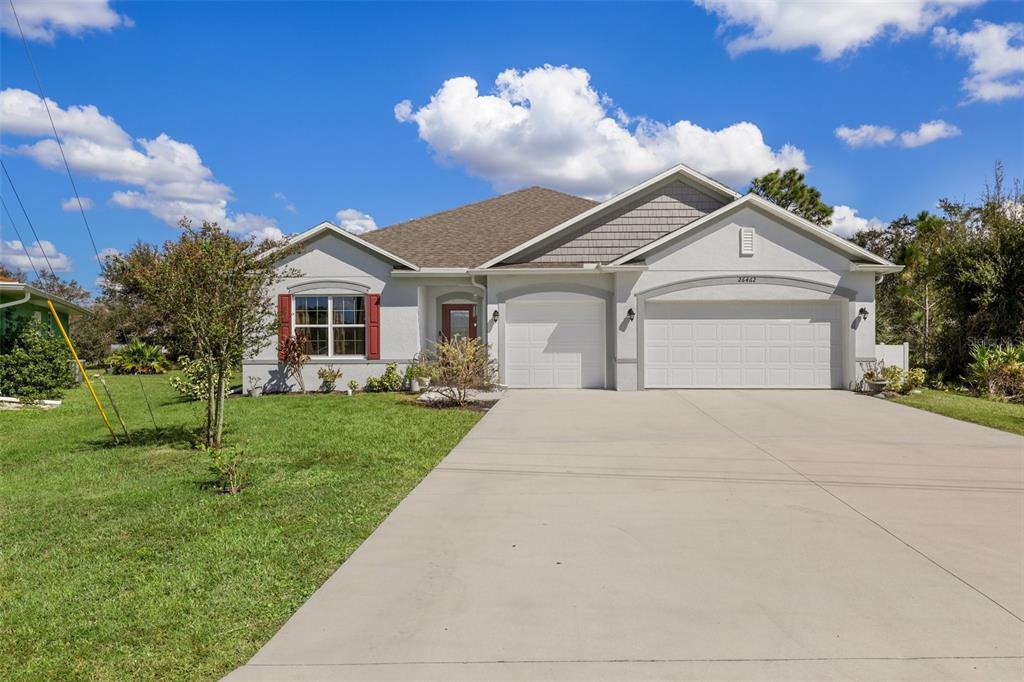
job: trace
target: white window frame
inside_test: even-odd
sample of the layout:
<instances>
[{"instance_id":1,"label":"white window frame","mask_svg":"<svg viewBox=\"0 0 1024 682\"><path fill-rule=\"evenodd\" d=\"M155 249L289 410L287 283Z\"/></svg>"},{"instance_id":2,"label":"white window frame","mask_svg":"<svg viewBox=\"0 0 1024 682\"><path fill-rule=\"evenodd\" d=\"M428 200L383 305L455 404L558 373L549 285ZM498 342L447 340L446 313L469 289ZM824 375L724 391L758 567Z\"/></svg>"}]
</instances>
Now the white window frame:
<instances>
[{"instance_id":1,"label":"white window frame","mask_svg":"<svg viewBox=\"0 0 1024 682\"><path fill-rule=\"evenodd\" d=\"M296 328L326 328L328 332L328 355L311 355L310 358L356 359L367 359L366 351L369 343L369 333L368 298L366 294L344 293L326 293L305 292L292 295L291 330L292 335L296 336ZM327 324L311 324L297 325L297 300L301 297L327 297ZM364 306L364 324L333 324L334 301L335 297L343 297L362 298ZM342 328L364 328L364 354L353 355L349 354L343 355L334 353L334 335L333 331L335 327Z\"/></svg>"}]
</instances>

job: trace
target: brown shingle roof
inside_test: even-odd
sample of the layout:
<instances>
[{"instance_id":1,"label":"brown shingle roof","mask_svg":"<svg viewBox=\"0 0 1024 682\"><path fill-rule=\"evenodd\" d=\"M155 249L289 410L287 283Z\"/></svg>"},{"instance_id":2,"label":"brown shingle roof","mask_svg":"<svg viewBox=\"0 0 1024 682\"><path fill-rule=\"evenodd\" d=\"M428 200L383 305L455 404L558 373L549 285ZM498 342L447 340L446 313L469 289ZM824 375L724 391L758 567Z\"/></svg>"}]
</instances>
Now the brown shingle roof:
<instances>
[{"instance_id":1,"label":"brown shingle roof","mask_svg":"<svg viewBox=\"0 0 1024 682\"><path fill-rule=\"evenodd\" d=\"M598 202L540 187L531 187L420 218L400 223L362 235L364 239L421 267L475 267L569 219L595 206Z\"/></svg>"}]
</instances>

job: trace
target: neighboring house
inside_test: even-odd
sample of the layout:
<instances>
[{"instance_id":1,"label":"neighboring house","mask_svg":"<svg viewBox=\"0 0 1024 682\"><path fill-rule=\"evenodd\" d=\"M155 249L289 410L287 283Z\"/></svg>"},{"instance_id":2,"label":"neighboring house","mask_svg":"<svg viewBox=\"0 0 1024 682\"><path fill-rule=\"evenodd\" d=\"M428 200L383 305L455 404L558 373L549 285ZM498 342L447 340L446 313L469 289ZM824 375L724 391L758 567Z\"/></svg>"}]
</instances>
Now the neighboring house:
<instances>
[{"instance_id":1,"label":"neighboring house","mask_svg":"<svg viewBox=\"0 0 1024 682\"><path fill-rule=\"evenodd\" d=\"M484 339L499 366L501 383L511 387L576 387L626 390L678 387L849 388L858 380L858 361L875 358L875 282L901 268L755 195L742 196L725 185L679 165L601 204L543 188L532 187L355 237L327 221L289 239L301 248L280 263L303 274L284 281L276 292L282 338L301 330L310 341L310 359L304 379L312 388L318 367L331 363L343 369L346 381L381 373L386 362L406 363L440 337L459 334ZM270 339L258 356L244 363L245 381L257 377L268 390L295 388L278 362L276 340Z\"/></svg>"},{"instance_id":2,"label":"neighboring house","mask_svg":"<svg viewBox=\"0 0 1024 682\"><path fill-rule=\"evenodd\" d=\"M51 299L62 323L67 330L71 318L88 313L88 310L74 303L49 294L35 287L4 277L0 277L0 337L21 319L30 318L49 326L56 334L60 333L47 304L47 299Z\"/></svg>"}]
</instances>

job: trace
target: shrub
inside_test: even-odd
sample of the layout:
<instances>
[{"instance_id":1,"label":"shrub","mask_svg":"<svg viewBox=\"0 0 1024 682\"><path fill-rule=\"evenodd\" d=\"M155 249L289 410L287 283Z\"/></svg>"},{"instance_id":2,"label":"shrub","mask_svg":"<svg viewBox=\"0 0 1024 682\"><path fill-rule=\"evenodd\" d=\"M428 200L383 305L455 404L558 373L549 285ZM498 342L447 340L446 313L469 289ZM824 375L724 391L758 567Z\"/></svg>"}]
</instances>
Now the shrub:
<instances>
[{"instance_id":1,"label":"shrub","mask_svg":"<svg viewBox=\"0 0 1024 682\"><path fill-rule=\"evenodd\" d=\"M0 395L23 398L27 400L58 399L62 397L64 390L75 386L75 375L72 369L71 358L64 341L47 326L34 320L18 325L0 341Z\"/></svg>"},{"instance_id":2,"label":"shrub","mask_svg":"<svg viewBox=\"0 0 1024 682\"><path fill-rule=\"evenodd\" d=\"M206 400L209 395L209 387L213 373L203 360L193 360L186 357L179 357L178 362L181 372L181 376L174 376L169 379L170 385L178 392L192 400ZM228 387L232 373L229 370L228 379L225 383L225 396L229 391Z\"/></svg>"},{"instance_id":3,"label":"shrub","mask_svg":"<svg viewBox=\"0 0 1024 682\"><path fill-rule=\"evenodd\" d=\"M105 361L109 372L113 374L163 374L170 368L170 364L159 347L144 342L137 338L110 354Z\"/></svg>"},{"instance_id":4,"label":"shrub","mask_svg":"<svg viewBox=\"0 0 1024 682\"><path fill-rule=\"evenodd\" d=\"M450 340L436 342L425 355L421 365L428 367L432 380L432 387L441 397L444 402L451 405L462 406L468 403L468 393L470 389L486 390L493 387L497 373L497 366L494 360L489 357L486 345L478 339L458 337Z\"/></svg>"},{"instance_id":5,"label":"shrub","mask_svg":"<svg viewBox=\"0 0 1024 682\"><path fill-rule=\"evenodd\" d=\"M368 378L364 387L367 392L395 392L401 390L403 383L403 376L398 372L396 363L389 363L386 368L384 373L379 377L372 377Z\"/></svg>"},{"instance_id":6,"label":"shrub","mask_svg":"<svg viewBox=\"0 0 1024 682\"><path fill-rule=\"evenodd\" d=\"M343 374L341 370L336 368L332 365L328 365L319 368L317 372L317 376L323 383L322 387L325 392L333 391L337 380L341 378Z\"/></svg>"},{"instance_id":7,"label":"shrub","mask_svg":"<svg viewBox=\"0 0 1024 682\"><path fill-rule=\"evenodd\" d=\"M1014 400L1020 400L1024 393L1024 342L1014 344L974 344L971 349L971 360L967 368L966 382L977 392L991 397Z\"/></svg>"},{"instance_id":8,"label":"shrub","mask_svg":"<svg viewBox=\"0 0 1024 682\"><path fill-rule=\"evenodd\" d=\"M922 388L925 384L927 380L927 374L924 368L917 367L910 369L907 373L902 386L903 392L910 392Z\"/></svg>"},{"instance_id":9,"label":"shrub","mask_svg":"<svg viewBox=\"0 0 1024 682\"><path fill-rule=\"evenodd\" d=\"M307 341L301 333L299 334L292 336L288 336L282 343L279 349L279 358L286 366L290 375L296 379L302 393L306 392L302 369L310 357L306 352Z\"/></svg>"},{"instance_id":10,"label":"shrub","mask_svg":"<svg viewBox=\"0 0 1024 682\"><path fill-rule=\"evenodd\" d=\"M353 379L348 382L347 386L353 393L359 390L359 382L355 379Z\"/></svg>"},{"instance_id":11,"label":"shrub","mask_svg":"<svg viewBox=\"0 0 1024 682\"><path fill-rule=\"evenodd\" d=\"M887 382L887 390L893 391L899 393L905 392L902 389L904 378L904 371L900 367L893 365L883 366L882 373L882 379Z\"/></svg>"},{"instance_id":12,"label":"shrub","mask_svg":"<svg viewBox=\"0 0 1024 682\"><path fill-rule=\"evenodd\" d=\"M227 494L235 494L241 492L247 485L249 477L245 464L246 455L244 451L231 446L219 449L209 447L202 445L198 448L208 454L211 459L210 471L215 477L213 484L217 491Z\"/></svg>"}]
</instances>

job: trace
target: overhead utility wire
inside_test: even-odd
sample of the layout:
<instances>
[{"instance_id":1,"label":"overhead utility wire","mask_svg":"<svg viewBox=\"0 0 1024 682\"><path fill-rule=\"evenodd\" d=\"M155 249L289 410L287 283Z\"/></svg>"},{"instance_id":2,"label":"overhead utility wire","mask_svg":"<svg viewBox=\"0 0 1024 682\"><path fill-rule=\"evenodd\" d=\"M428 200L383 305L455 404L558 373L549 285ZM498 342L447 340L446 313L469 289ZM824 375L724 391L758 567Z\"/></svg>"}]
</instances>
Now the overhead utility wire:
<instances>
[{"instance_id":1,"label":"overhead utility wire","mask_svg":"<svg viewBox=\"0 0 1024 682\"><path fill-rule=\"evenodd\" d=\"M2 167L3 172L8 181L16 199L27 222L42 256L52 276L56 277L55 273L40 239L16 188L6 166L0 158L0 167ZM35 273L38 279L38 272ZM34 264L32 269L35 271Z\"/></svg>"},{"instance_id":2,"label":"overhead utility wire","mask_svg":"<svg viewBox=\"0 0 1024 682\"><path fill-rule=\"evenodd\" d=\"M24 251L29 264L37 280L39 279L39 273L31 256L25 242L22 237L2 195L0 195L0 205L2 205L3 211L7 215L8 221L14 230L16 236Z\"/></svg>"},{"instance_id":3,"label":"overhead utility wire","mask_svg":"<svg viewBox=\"0 0 1024 682\"><path fill-rule=\"evenodd\" d=\"M103 265L86 214L83 203L78 191L66 156L61 138L57 131L49 104L44 91L39 73L34 61L26 38L21 25L13 0L8 0L10 6L18 28L21 39L39 91L39 95L42 100L67 173L71 185L97 261L101 266Z\"/></svg>"}]
</instances>

